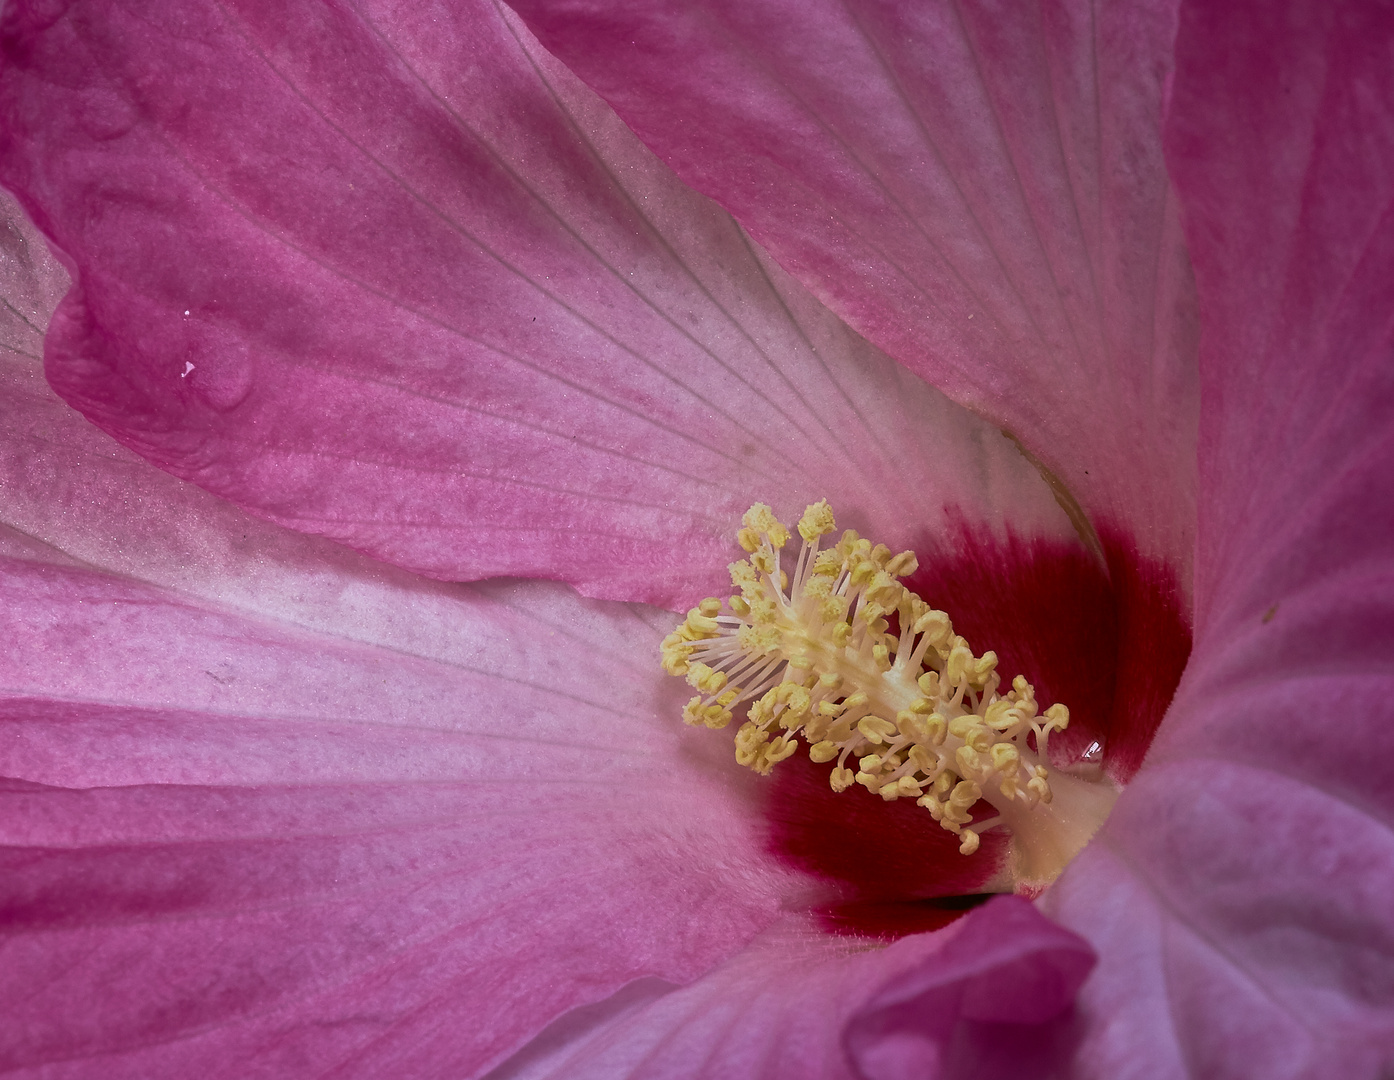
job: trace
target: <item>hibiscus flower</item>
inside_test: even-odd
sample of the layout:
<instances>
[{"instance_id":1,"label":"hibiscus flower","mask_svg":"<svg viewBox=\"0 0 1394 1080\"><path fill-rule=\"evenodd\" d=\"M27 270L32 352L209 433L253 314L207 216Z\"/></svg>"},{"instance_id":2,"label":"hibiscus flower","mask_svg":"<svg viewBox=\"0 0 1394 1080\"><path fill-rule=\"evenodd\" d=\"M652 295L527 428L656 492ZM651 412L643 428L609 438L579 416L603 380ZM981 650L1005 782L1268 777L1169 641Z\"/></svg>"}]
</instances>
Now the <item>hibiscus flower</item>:
<instances>
[{"instance_id":1,"label":"hibiscus flower","mask_svg":"<svg viewBox=\"0 0 1394 1080\"><path fill-rule=\"evenodd\" d=\"M949 7L751 3L659 10L642 5L208 5L13 4L4 12L0 178L54 247L61 269L19 215L7 236L3 459L5 876L3 1067L32 1076L923 1076L1065 1071L1081 1076L1375 1076L1394 1050L1387 657L1394 630L1390 264L1394 257L1394 30L1379 9L1227 4L989 13ZM980 888L1001 851L966 855L917 808L813 790L807 762L763 780L735 768L725 739L679 723L685 694L656 664L672 613L721 588L740 512L762 498L787 518L826 496L845 524L921 557L917 581L974 641L1073 709L1067 756L1094 756L1127 787L1101 833L1037 903L997 898L941 930L947 896Z\"/></svg>"}]
</instances>

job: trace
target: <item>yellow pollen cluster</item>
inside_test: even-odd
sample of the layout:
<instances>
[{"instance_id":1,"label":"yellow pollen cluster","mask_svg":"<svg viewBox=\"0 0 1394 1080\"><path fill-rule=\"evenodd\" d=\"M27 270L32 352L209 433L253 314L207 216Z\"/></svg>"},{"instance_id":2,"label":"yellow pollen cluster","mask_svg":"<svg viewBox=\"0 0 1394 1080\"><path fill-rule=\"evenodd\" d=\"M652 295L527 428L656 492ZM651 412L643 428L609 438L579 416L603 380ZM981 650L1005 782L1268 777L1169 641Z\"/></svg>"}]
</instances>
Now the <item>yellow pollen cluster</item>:
<instances>
[{"instance_id":1,"label":"yellow pollen cluster","mask_svg":"<svg viewBox=\"0 0 1394 1080\"><path fill-rule=\"evenodd\" d=\"M746 512L737 540L750 557L729 566L736 596L704 599L662 643L663 668L700 691L684 707L685 722L721 729L731 722L736 706L749 702L735 741L737 762L764 774L797 751L802 737L812 761L833 764L829 783L837 793L857 784L887 800L914 798L942 827L958 835L964 855L977 850L980 832L1000 825L1012 829L1020 814L1053 800L1047 754L1049 734L1068 726L1067 707L1055 704L1039 715L1032 685L1018 675L1003 695L995 652L975 655L944 612L932 608L899 582L918 568L914 552L895 553L848 530L826 550L819 545L837 526L825 499L808 507L797 527L803 542L790 576L781 567L781 552L792 534L763 503ZM1000 812L974 821L972 808L983 798ZM893 614L899 633L889 632Z\"/></svg>"}]
</instances>

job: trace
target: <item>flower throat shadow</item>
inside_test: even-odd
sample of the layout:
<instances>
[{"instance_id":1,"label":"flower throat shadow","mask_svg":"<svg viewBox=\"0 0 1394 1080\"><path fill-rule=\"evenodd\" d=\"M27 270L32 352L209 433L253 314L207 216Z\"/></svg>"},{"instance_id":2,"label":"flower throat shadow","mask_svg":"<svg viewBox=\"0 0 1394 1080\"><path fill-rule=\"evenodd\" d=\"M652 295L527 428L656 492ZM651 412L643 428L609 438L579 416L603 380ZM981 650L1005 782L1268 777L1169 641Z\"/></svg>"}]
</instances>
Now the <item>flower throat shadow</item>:
<instances>
[{"instance_id":1,"label":"flower throat shadow","mask_svg":"<svg viewBox=\"0 0 1394 1080\"><path fill-rule=\"evenodd\" d=\"M1070 706L1070 726L1050 739L1051 759L1058 765L1092 763L1123 784L1137 772L1175 690L1192 643L1174 570L1138 554L1136 544L1116 530L1100 529L1099 538L1108 569L1078 544L976 530L957 518L952 525L949 544L920 541L916 550L950 549L957 556L927 559L904 583L928 603L949 613L957 631L978 647L996 650L1003 670L1024 675L1035 687L1042 709L1061 701ZM1009 846L999 829L983 834L980 849L969 857L960 854L956 837L933 825L914 802L840 797L828 787L827 769L799 754L781 764L764 783L769 850L777 859L816 880L810 905L829 932L890 940L947 925L993 891Z\"/></svg>"}]
</instances>

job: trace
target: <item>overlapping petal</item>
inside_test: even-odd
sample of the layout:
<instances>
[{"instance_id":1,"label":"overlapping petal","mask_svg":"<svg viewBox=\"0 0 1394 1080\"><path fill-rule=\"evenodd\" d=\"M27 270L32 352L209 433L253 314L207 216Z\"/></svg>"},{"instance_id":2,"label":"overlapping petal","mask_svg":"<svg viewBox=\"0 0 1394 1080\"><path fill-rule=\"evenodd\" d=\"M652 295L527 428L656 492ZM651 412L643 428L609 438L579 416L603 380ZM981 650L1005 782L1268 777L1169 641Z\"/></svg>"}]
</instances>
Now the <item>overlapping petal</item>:
<instances>
[{"instance_id":1,"label":"overlapping petal","mask_svg":"<svg viewBox=\"0 0 1394 1080\"><path fill-rule=\"evenodd\" d=\"M1183 7L1167 136L1168 156L1183 203L1202 307L1201 487L1196 648L1190 668L1144 769L1098 840L1055 888L1052 910L1095 942L1104 960L1082 999L1095 1018L1079 1064L1084 1077L1376 1077L1394 1060L1394 799L1391 693L1394 689L1394 327L1387 298L1394 264L1394 17L1379 5L1193 3Z\"/></svg>"},{"instance_id":2,"label":"overlapping petal","mask_svg":"<svg viewBox=\"0 0 1394 1080\"><path fill-rule=\"evenodd\" d=\"M915 0L779 0L619 4L601 0L519 0L514 5L546 46L590 84L683 179L720 202L786 267L865 336L959 400L1011 430L1064 481L1104 532L1123 527L1142 554L1166 562L1185 583L1193 543L1195 426L1194 301L1179 220L1160 151L1161 102L1175 26L1171 3L926 4Z\"/></svg>"},{"instance_id":3,"label":"overlapping petal","mask_svg":"<svg viewBox=\"0 0 1394 1080\"><path fill-rule=\"evenodd\" d=\"M485 1067L559 1012L642 980L511 1070L742 1071L807 1066L885 1076L931 1067L886 1019L916 996L951 934L855 955L801 927L678 991L769 923L792 878L765 857L746 787L660 715L675 711L647 668L661 619L579 600L556 585L431 583L253 518L116 450L49 398L28 356L57 275L45 272L5 317L4 564L6 821L13 1015L7 1064L40 1065L49 1076L260 1070L366 1075ZM1030 534L1067 535L1030 469L830 318L721 215L685 193L506 16L449 21L436 9L391 10L162 9L163 24L75 5L60 15L8 14L7 173L80 276L49 346L49 373L90 415L169 469L286 522L438 575L552 571L598 594L683 598L708 582L689 568L776 470L784 500L857 492L862 524L914 527L956 505L996 528L1009 501ZM1383 293L1394 274L1394 28L1380 8L1189 4L1181 14L1167 143L1203 304L1198 649L1167 727L1105 832L1047 897L1048 910L1093 941L1103 960L1082 996L1079 1076L1373 1076L1394 1054L1389 642L1394 641L1392 327ZM956 7L799 7L807 35L762 34L791 13L775 6L610 9L526 4L528 16L685 176L714 193L852 323L1013 430L1067 482L1101 532L1134 658L1147 659L1137 600L1188 580L1194 408L1188 266L1154 140L1174 23L1165 9L1040 7L1026 27ZM677 25L703 86L651 64L618 64L626 34L661 60ZM441 60L465 41L509 62L458 73ZM684 439L706 489L671 465ZM224 84L184 78L200 62Z\"/></svg>"},{"instance_id":4,"label":"overlapping petal","mask_svg":"<svg viewBox=\"0 0 1394 1080\"><path fill-rule=\"evenodd\" d=\"M57 314L45 354L48 378L69 403L152 461L263 516L433 576L457 579L509 574L568 580L593 595L679 604L718 586L732 524L756 498L787 514L824 495L888 544L909 544L913 525L940 521L947 505L999 531L1006 511L1022 531L1068 537L1070 529L1032 468L992 426L965 414L846 328L756 248L729 216L684 186L510 15L491 4L207 4L190 1L153 10L139 4L8 5L5 18L1 176L75 267L74 289Z\"/></svg>"},{"instance_id":5,"label":"overlapping petal","mask_svg":"<svg viewBox=\"0 0 1394 1080\"><path fill-rule=\"evenodd\" d=\"M941 933L907 938L880 952L868 952L835 940L811 938L798 926L775 926L738 956L693 985L666 993L650 984L617 996L603 1009L564 1018L487 1080L610 1080L623 1077L670 1078L762 1077L771 1080L936 1080L968 1075L985 1080L1028 1080L1048 1076L1065 1062L1077 1033L1069 1015L1073 995L1094 962L1092 952L1077 936L1050 923L1020 898L999 897Z\"/></svg>"},{"instance_id":6,"label":"overlapping petal","mask_svg":"<svg viewBox=\"0 0 1394 1080\"><path fill-rule=\"evenodd\" d=\"M781 873L762 859L755 814L704 744L683 744L668 701L641 667L662 630L628 611L601 614L554 586L487 587L431 598L450 615L450 632L428 656L221 612L164 591L92 570L5 560L4 760L5 788L5 1066L53 1066L49 1075L243 1075L258 1069L368 1075L478 1070L562 1010L648 973L684 982L732 951L775 914ZM407 595L401 617L433 606ZM623 653L593 648L598 636Z\"/></svg>"},{"instance_id":7,"label":"overlapping petal","mask_svg":"<svg viewBox=\"0 0 1394 1080\"><path fill-rule=\"evenodd\" d=\"M884 953L826 934L801 916L784 914L775 938L737 952L813 883L771 859L761 817L768 794L730 770L722 745L673 724L679 691L657 679L649 660L671 617L651 609L587 602L549 583L437 584L270 524L150 467L89 426L46 389L32 348L66 275L22 229L6 251L18 318L5 325L11 358L0 371L0 410L5 428L0 582L6 651L0 659L3 831L4 1068L55 1077L314 1072L344 1076L478 1071L572 1006L593 1011L610 991L653 998L738 956L639 1024L675 1069L699 1051L722 1067L757 1054L848 1068L837 1027L807 1013L815 997L843 1016L890 995L893 1028L906 984L992 978L992 964L1035 964L1040 925L974 917L1009 954L983 968L974 939L954 964L939 938L918 936ZM808 1040L760 1024L746 1006L753 986L769 1009L802 1019ZM768 1034L721 1047L707 1040L731 1008ZM628 1061L643 1042L616 1028L608 1051ZM1089 955L1079 940L1050 929L1074 952Z\"/></svg>"},{"instance_id":8,"label":"overlapping petal","mask_svg":"<svg viewBox=\"0 0 1394 1080\"><path fill-rule=\"evenodd\" d=\"M1117 640L1110 729L1116 775L1134 773L1172 695L1189 648L1197 400L1194 294L1176 206L1160 153L1161 98L1169 67L1175 17L1170 3L993 5L857 0L610 4L607 0L520 0L515 6L546 45L593 86L684 180L720 201L790 271L861 333L952 396L1013 432L1049 471L1109 566Z\"/></svg>"},{"instance_id":9,"label":"overlapping petal","mask_svg":"<svg viewBox=\"0 0 1394 1080\"><path fill-rule=\"evenodd\" d=\"M556 1014L646 975L684 982L719 962L775 917L791 876L766 858L752 792L726 766L724 748L674 723L682 692L655 679L651 661L670 614L582 600L559 584L509 583L463 586L430 582L259 520L138 460L48 393L22 339L0 369L3 420L0 651L0 792L2 1067L57 1076L320 1074L368 1076L475 1072L526 1039ZM42 327L43 302L24 314Z\"/></svg>"}]
</instances>

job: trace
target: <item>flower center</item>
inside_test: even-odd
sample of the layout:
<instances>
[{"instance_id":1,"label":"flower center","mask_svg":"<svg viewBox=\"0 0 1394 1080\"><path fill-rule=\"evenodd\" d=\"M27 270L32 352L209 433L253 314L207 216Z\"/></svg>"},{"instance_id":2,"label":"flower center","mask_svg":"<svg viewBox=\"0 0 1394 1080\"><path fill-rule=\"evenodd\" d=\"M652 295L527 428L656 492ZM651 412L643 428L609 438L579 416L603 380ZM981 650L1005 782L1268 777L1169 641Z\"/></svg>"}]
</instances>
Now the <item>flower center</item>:
<instances>
[{"instance_id":1,"label":"flower center","mask_svg":"<svg viewBox=\"0 0 1394 1080\"><path fill-rule=\"evenodd\" d=\"M898 581L918 569L913 551L896 554L847 530L833 546L820 551L820 541L837 527L827 500L808 506L797 527L803 542L790 575L780 564L791 533L759 502L746 513L737 540L750 557L729 566L737 596L704 599L662 644L662 666L700 691L684 708L684 721L718 729L730 724L734 709L749 701L735 744L737 762L764 774L797 751L801 735L814 762L833 763L829 782L836 793L858 784L884 799L914 798L940 826L958 835L963 855L974 853L984 830L1003 829L1012 834L1010 874L1017 889L1031 893L1049 884L1095 832L1116 800L1118 789L1094 768L1053 769L1048 754L1049 734L1067 728L1070 711L1058 703L1039 713L1033 687L1018 674L1004 694L994 651L977 656L944 612L934 609Z\"/></svg>"}]
</instances>

